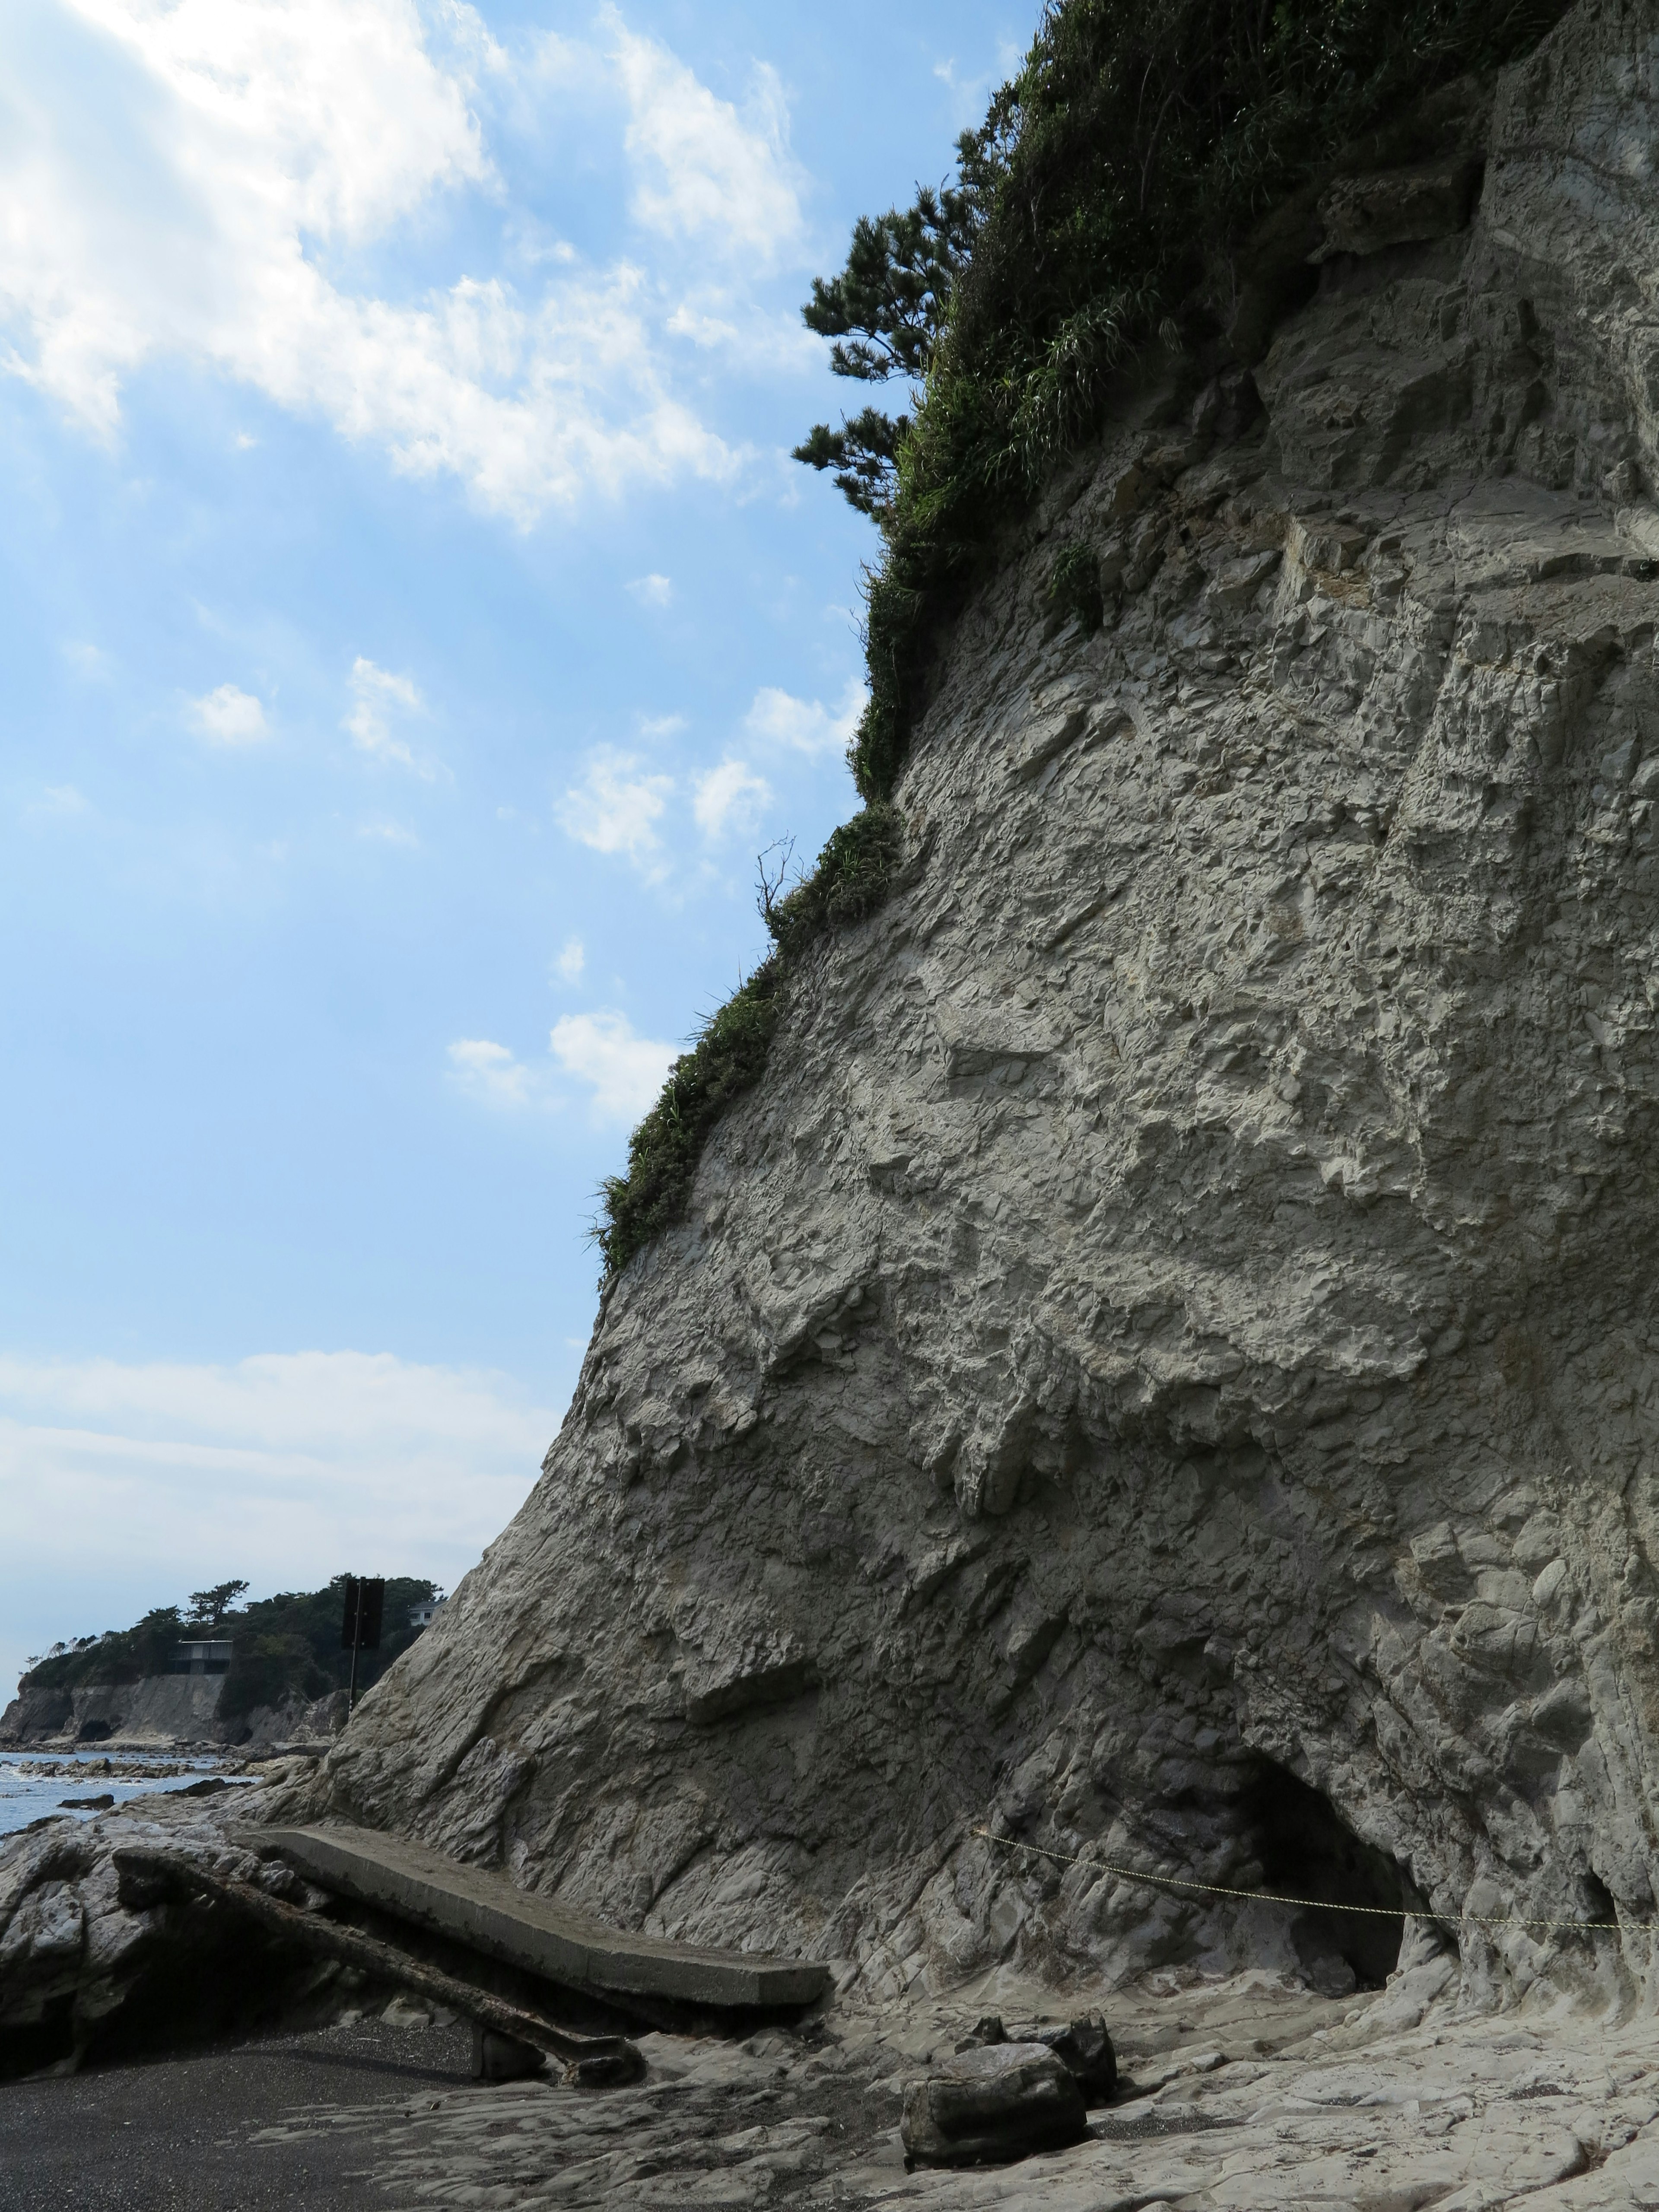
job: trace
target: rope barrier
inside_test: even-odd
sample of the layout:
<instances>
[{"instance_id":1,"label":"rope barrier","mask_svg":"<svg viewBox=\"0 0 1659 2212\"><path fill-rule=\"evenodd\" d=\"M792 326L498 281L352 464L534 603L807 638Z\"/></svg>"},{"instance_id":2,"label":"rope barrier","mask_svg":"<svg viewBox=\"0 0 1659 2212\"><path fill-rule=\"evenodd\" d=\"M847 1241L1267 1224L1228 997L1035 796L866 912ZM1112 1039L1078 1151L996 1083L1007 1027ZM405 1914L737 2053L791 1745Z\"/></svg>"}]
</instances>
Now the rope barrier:
<instances>
[{"instance_id":1,"label":"rope barrier","mask_svg":"<svg viewBox=\"0 0 1659 2212\"><path fill-rule=\"evenodd\" d=\"M1107 1860L1062 1853L1046 1847L996 1835L987 1827L974 1826L969 1833L1002 1849L1022 1851L1066 1864L1083 1866L1146 1885L1199 1893L1358 1915L1431 1922L1453 1928L1469 1923L1484 1927L1513 1927L1634 1933L1654 1932L1659 1924L1652 1921L1630 1923L1469 1914L1455 1916L1424 1910L1375 1906L1312 1899L1199 1881L1134 1869Z\"/></svg>"}]
</instances>

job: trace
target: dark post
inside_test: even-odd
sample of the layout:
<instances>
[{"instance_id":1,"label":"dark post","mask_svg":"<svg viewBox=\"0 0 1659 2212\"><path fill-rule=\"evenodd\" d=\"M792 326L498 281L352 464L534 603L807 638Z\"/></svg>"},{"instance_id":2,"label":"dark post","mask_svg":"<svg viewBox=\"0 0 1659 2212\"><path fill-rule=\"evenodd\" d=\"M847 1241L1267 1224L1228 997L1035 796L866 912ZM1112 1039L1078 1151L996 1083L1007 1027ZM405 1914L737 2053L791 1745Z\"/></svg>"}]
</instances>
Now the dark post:
<instances>
[{"instance_id":1,"label":"dark post","mask_svg":"<svg viewBox=\"0 0 1659 2212\"><path fill-rule=\"evenodd\" d=\"M351 1650L348 1720L355 1710L358 1654L361 1650L378 1650L381 1636L385 1584L383 1578L362 1578L349 1576L344 1578L344 1600L341 1647Z\"/></svg>"}]
</instances>

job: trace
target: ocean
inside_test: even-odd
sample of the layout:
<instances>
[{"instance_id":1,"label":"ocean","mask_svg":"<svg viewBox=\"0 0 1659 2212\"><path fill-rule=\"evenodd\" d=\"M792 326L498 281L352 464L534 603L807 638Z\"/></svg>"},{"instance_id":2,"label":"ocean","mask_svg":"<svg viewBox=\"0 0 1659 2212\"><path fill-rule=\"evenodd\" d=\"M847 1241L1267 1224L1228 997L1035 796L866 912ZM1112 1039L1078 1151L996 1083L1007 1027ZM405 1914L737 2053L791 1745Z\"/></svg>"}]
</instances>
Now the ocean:
<instances>
[{"instance_id":1,"label":"ocean","mask_svg":"<svg viewBox=\"0 0 1659 2212\"><path fill-rule=\"evenodd\" d=\"M80 1752L0 1753L0 1836L16 1831L46 1814L58 1812L64 1798L109 1795L117 1805L143 1794L180 1789L225 1766L223 1756L211 1753L175 1757L165 1754L89 1750ZM90 1820L91 1810L65 1813L65 1820Z\"/></svg>"}]
</instances>

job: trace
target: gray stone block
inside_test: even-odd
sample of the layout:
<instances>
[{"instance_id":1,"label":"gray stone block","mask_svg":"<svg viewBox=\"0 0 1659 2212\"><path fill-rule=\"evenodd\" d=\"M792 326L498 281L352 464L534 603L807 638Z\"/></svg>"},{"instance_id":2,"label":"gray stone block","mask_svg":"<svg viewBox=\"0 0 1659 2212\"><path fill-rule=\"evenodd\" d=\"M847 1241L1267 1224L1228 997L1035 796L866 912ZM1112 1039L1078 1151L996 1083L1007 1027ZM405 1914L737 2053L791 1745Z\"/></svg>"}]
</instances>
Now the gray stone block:
<instances>
[{"instance_id":1,"label":"gray stone block","mask_svg":"<svg viewBox=\"0 0 1659 2212\"><path fill-rule=\"evenodd\" d=\"M963 2051L944 2063L934 2074L905 2086L901 2134L908 2164L951 2166L1015 2160L1036 2152L1064 2148L1085 2140L1088 2130L1082 2092L1060 2056L1042 2043L987 2045Z\"/></svg>"}]
</instances>

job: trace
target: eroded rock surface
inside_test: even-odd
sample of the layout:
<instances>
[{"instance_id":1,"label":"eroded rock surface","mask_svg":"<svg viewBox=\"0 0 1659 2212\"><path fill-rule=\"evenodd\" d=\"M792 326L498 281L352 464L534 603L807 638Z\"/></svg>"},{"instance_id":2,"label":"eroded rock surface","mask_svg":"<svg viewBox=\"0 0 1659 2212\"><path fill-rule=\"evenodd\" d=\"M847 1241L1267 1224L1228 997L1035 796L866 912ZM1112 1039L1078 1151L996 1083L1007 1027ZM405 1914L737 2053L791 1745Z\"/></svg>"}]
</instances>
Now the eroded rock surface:
<instances>
[{"instance_id":1,"label":"eroded rock surface","mask_svg":"<svg viewBox=\"0 0 1659 2212\"><path fill-rule=\"evenodd\" d=\"M233 1789L206 1781L185 1792L156 1792L87 1821L50 1817L0 1841L0 2080L97 2057L140 2056L285 2011L322 1980L312 1959L283 1956L280 1947L210 1911L135 1895L123 1878L116 1854L132 1846L160 1850L220 1876L252 1883L292 1903L314 1902L304 1882L279 1862L260 1859L240 1840L245 1825L282 1817L291 1805L297 1767L275 1768L262 1786Z\"/></svg>"},{"instance_id":2,"label":"eroded rock surface","mask_svg":"<svg viewBox=\"0 0 1659 2212\"><path fill-rule=\"evenodd\" d=\"M1449 1961L1425 1932L1407 1955L1480 2006L1560 1996L1631 2008L1652 2002L1659 1528L1656 998L1659 1000L1659 10L1588 0L1497 91L1471 226L1326 256L1317 290L1255 368L1267 413L1226 446L1187 394L1144 390L962 617L900 793L911 857L890 907L816 956L759 1091L726 1115L702 1160L688 1219L633 1264L605 1302L571 1410L534 1495L421 1643L374 1691L326 1769L326 1801L343 1816L405 1829L631 1926L833 1958L845 1989L890 1995L1006 1960L1064 1979L1269 1966L1339 1990L1389 1971L1334 1921L1155 1894L1089 1864L1097 1856L1225 1884L1430 1905L1461 1929ZM1109 619L1092 638L1046 614L1053 562L1079 539L1099 550ZM1332 1815L1316 1849L1274 1814L1296 1777ZM1483 1924L1463 1915L1620 1923L1616 1932ZM1024 1858L1006 1838L1039 1842L1083 1864Z\"/></svg>"}]
</instances>

